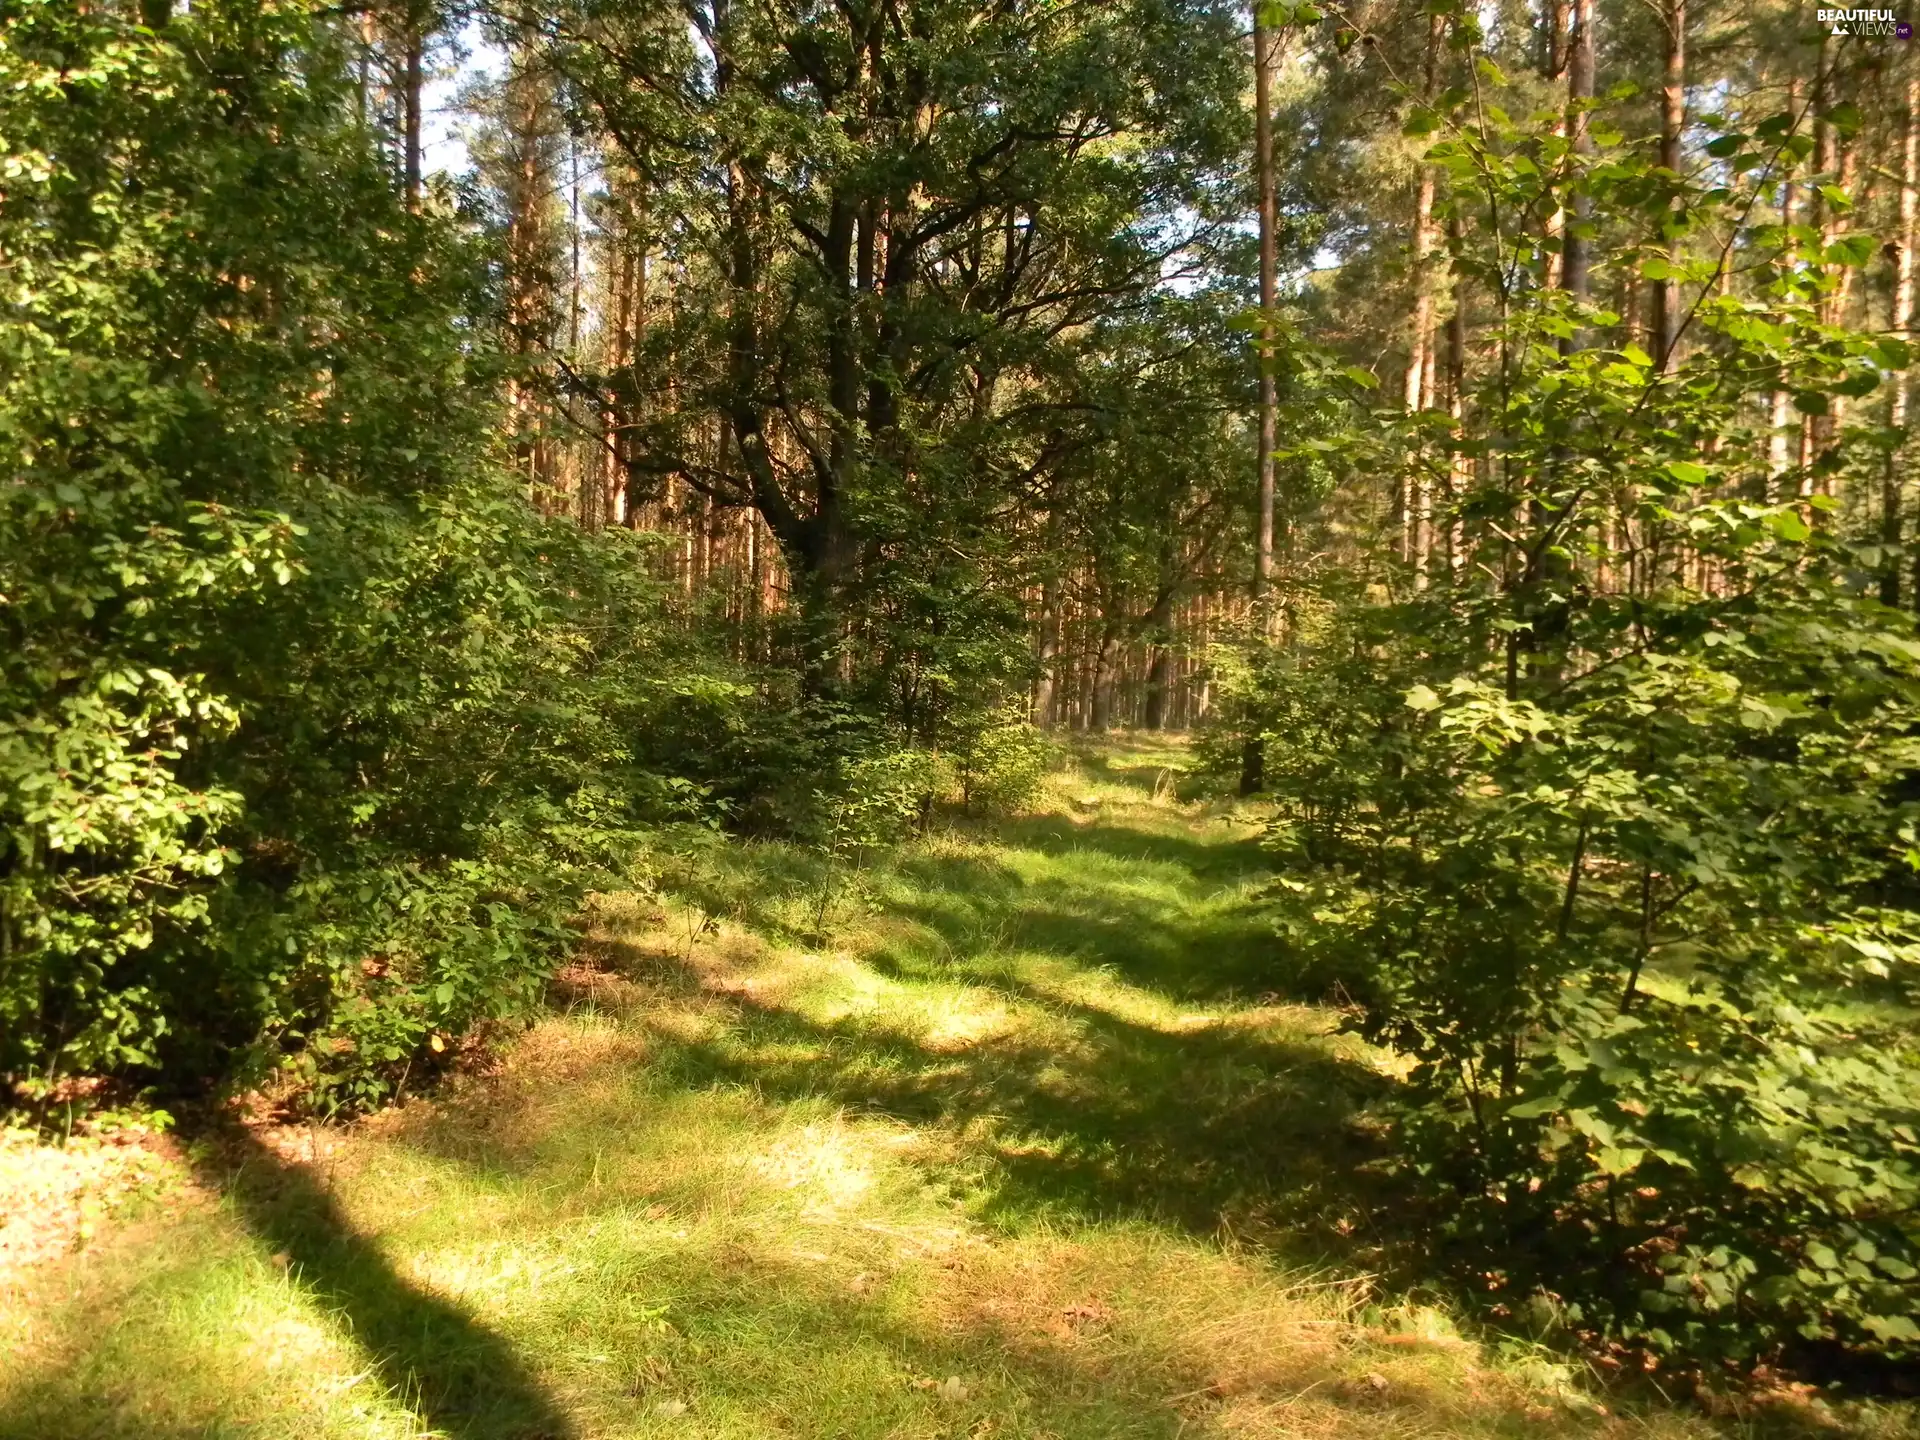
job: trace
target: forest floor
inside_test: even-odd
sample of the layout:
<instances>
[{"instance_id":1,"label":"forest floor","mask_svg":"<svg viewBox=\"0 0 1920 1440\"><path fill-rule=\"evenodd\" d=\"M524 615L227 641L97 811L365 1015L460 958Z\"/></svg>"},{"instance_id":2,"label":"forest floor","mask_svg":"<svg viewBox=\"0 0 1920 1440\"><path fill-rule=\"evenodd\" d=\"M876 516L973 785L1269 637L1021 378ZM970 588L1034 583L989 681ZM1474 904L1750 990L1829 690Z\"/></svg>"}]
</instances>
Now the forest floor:
<instances>
[{"instance_id":1,"label":"forest floor","mask_svg":"<svg viewBox=\"0 0 1920 1440\"><path fill-rule=\"evenodd\" d=\"M1371 1152L1358 1112L1393 1076L1324 1010L1265 995L1254 827L1226 801L1181 799L1182 748L1134 740L1084 750L1033 815L934 835L865 870L837 870L781 845L690 844L646 892L604 897L549 1016L434 1093L345 1129L257 1128L191 1144L74 1140L57 1154L17 1136L0 1145L0 1436L21 1440L303 1437L596 1440L600 1437L1426 1437L1912 1435L1900 1413L1795 1402L1721 1420L1602 1393L1575 1361L1520 1339L1468 1338L1443 1309L1368 1274L1376 1247L1358 1168Z\"/></svg>"}]
</instances>

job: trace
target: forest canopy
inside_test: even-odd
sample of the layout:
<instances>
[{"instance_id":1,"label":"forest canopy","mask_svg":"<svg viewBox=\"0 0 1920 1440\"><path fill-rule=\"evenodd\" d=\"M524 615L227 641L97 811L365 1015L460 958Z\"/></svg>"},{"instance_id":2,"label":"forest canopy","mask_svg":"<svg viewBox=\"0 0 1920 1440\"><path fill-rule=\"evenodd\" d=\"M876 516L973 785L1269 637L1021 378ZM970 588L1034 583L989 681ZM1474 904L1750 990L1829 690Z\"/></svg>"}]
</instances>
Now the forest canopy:
<instances>
[{"instance_id":1,"label":"forest canopy","mask_svg":"<svg viewBox=\"0 0 1920 1440\"><path fill-rule=\"evenodd\" d=\"M1184 731L1264 833L1272 991L1339 999L1348 1025L1399 1065L1386 1164L1461 1270L1542 1304L1565 1333L1737 1364L1909 1366L1920 1352L1920 571L1909 374L1920 178L1920 57L1890 23L1827 24L1782 3L1138 0L550 0L314 7L282 0L5 0L0 41L0 1100L32 1112L89 1093L263 1092L290 1113L343 1113L387 1101L538 1005L588 895L643 877L677 846L779 836L847 864L951 817L1020 807L1072 731ZM458 74L469 169L432 172L422 138L430 86Z\"/></svg>"}]
</instances>

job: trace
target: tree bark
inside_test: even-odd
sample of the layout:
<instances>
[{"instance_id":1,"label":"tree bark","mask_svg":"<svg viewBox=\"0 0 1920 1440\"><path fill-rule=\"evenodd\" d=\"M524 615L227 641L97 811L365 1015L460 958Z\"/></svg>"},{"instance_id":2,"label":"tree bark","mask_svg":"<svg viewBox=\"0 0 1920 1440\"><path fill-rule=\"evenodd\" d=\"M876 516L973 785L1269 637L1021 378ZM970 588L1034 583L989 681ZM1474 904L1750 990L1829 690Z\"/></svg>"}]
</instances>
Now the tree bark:
<instances>
[{"instance_id":1,"label":"tree bark","mask_svg":"<svg viewBox=\"0 0 1920 1440\"><path fill-rule=\"evenodd\" d=\"M1433 223L1436 182L1434 167L1421 161L1416 184L1412 239L1413 293L1408 362L1404 379L1403 406L1411 414L1432 404L1437 358L1434 331L1433 257L1437 239ZM1425 589L1431 545L1432 494L1423 468L1413 468L1403 488L1403 557L1413 563L1416 586ZM1430 17L1424 60L1423 99L1430 103L1437 90L1439 54L1444 35L1445 17L1437 11Z\"/></svg>"},{"instance_id":2,"label":"tree bark","mask_svg":"<svg viewBox=\"0 0 1920 1440\"><path fill-rule=\"evenodd\" d=\"M1920 83L1909 59L1902 118L1901 185L1899 193L1894 282L1889 329L1906 337L1912 325L1915 274L1914 257L1916 210L1920 192ZM1881 502L1881 541L1887 552L1882 562L1881 599L1890 606L1899 604L1900 574L1898 551L1903 535L1903 460L1910 405L1910 371L1903 367L1893 378L1889 422L1896 439L1885 460Z\"/></svg>"},{"instance_id":3,"label":"tree bark","mask_svg":"<svg viewBox=\"0 0 1920 1440\"><path fill-rule=\"evenodd\" d=\"M408 209L419 209L422 175L422 130L424 21L411 5L404 15L404 81L403 90L404 124L404 189Z\"/></svg>"},{"instance_id":4,"label":"tree bark","mask_svg":"<svg viewBox=\"0 0 1920 1440\"><path fill-rule=\"evenodd\" d=\"M1568 73L1568 132L1575 153L1583 155L1591 152L1589 105L1593 97L1595 81L1594 0L1573 0ZM1591 214L1591 200L1582 192L1575 195L1563 242L1562 287L1576 300L1584 302L1590 297L1591 241L1583 232ZM1585 337L1578 334L1568 349L1582 349Z\"/></svg>"},{"instance_id":5,"label":"tree bark","mask_svg":"<svg viewBox=\"0 0 1920 1440\"><path fill-rule=\"evenodd\" d=\"M1262 312L1260 358L1258 466L1258 516L1256 542L1255 600L1262 625L1271 629L1276 501L1277 383L1273 368L1274 333L1271 319L1277 302L1277 202L1272 129L1272 90L1278 41L1273 29L1261 23L1256 0L1253 32L1255 87L1255 158L1259 214L1259 283Z\"/></svg>"},{"instance_id":6,"label":"tree bark","mask_svg":"<svg viewBox=\"0 0 1920 1440\"><path fill-rule=\"evenodd\" d=\"M1114 689L1119 677L1119 662L1121 647L1119 626L1113 618L1105 616L1094 666L1089 723L1090 730L1104 731L1110 728L1112 722Z\"/></svg>"},{"instance_id":7,"label":"tree bark","mask_svg":"<svg viewBox=\"0 0 1920 1440\"><path fill-rule=\"evenodd\" d=\"M1041 615L1039 629L1038 677L1035 684L1033 707L1033 723L1042 730L1052 729L1055 685L1054 670L1058 659L1060 632L1060 580L1057 574L1049 574L1043 583Z\"/></svg>"},{"instance_id":8,"label":"tree bark","mask_svg":"<svg viewBox=\"0 0 1920 1440\"><path fill-rule=\"evenodd\" d=\"M1153 644L1146 680L1143 721L1146 729L1158 731L1166 727L1173 663L1173 652L1167 644Z\"/></svg>"},{"instance_id":9,"label":"tree bark","mask_svg":"<svg viewBox=\"0 0 1920 1440\"><path fill-rule=\"evenodd\" d=\"M1548 0L1542 8L1546 31L1545 60L1543 66L1543 76L1550 80L1559 79L1564 72L1568 59L1566 40L1570 17L1570 0Z\"/></svg>"},{"instance_id":10,"label":"tree bark","mask_svg":"<svg viewBox=\"0 0 1920 1440\"><path fill-rule=\"evenodd\" d=\"M1813 107L1816 118L1815 168L1820 180L1809 197L1822 250L1833 243L1840 231L1841 208L1828 202L1820 185L1845 185L1844 164L1840 134L1834 126L1816 117L1830 106L1833 93L1829 37L1823 33ZM1845 397L1831 394L1827 412L1810 417L1808 451L1814 470L1803 482L1803 491L1830 496L1833 483L1831 466L1824 463L1840 437L1845 411ZM1839 324L1844 318L1846 275L1844 271L1840 282L1820 301L1819 316L1827 324ZM1827 510L1811 509L1810 519L1815 526L1825 524Z\"/></svg>"},{"instance_id":11,"label":"tree bark","mask_svg":"<svg viewBox=\"0 0 1920 1440\"><path fill-rule=\"evenodd\" d=\"M1767 500L1783 498L1781 492L1784 479L1793 463L1790 447L1789 427L1792 422L1790 395L1785 387L1774 389L1770 399L1769 414ZM1797 196L1795 183L1789 178L1782 182L1780 193L1780 225L1789 230L1795 222ZM1793 115L1797 110L1799 99L1798 79L1788 82L1787 111Z\"/></svg>"},{"instance_id":12,"label":"tree bark","mask_svg":"<svg viewBox=\"0 0 1920 1440\"><path fill-rule=\"evenodd\" d=\"M1543 40L1540 73L1542 80L1550 83L1564 81L1571 55L1570 30L1572 15L1572 0L1542 0L1541 13ZM1561 246L1567 219L1564 209L1557 206L1544 218L1543 237L1550 243L1544 258L1542 282L1547 289L1558 289L1562 283L1564 258ZM1567 132L1568 118L1562 109L1554 133L1564 136Z\"/></svg>"},{"instance_id":13,"label":"tree bark","mask_svg":"<svg viewBox=\"0 0 1920 1440\"><path fill-rule=\"evenodd\" d=\"M541 157L547 134L547 77L541 70L535 41L530 32L522 32L509 52L503 99L503 123L508 135L511 171L507 181L506 300L510 351L525 361L539 351L551 312L552 276L544 253L550 233L544 211L548 178ZM512 380L511 406L514 428L514 451L536 502L544 509L551 503L552 461L539 395L523 373Z\"/></svg>"},{"instance_id":14,"label":"tree bark","mask_svg":"<svg viewBox=\"0 0 1920 1440\"><path fill-rule=\"evenodd\" d=\"M1681 174L1681 145L1686 116L1686 48L1687 0L1664 0L1663 15L1665 33L1660 165L1677 178ZM1657 367L1664 372L1674 363L1681 319L1681 299L1679 281L1671 276L1656 283L1653 293L1652 351ZM1676 241L1669 250L1671 263L1679 264L1682 249Z\"/></svg>"},{"instance_id":15,"label":"tree bark","mask_svg":"<svg viewBox=\"0 0 1920 1440\"><path fill-rule=\"evenodd\" d=\"M1447 324L1448 352L1448 402L1451 417L1457 434L1464 419L1467 379L1467 318L1469 298L1467 275L1455 272L1452 289L1452 307ZM1447 537L1447 562L1450 570L1457 571L1466 564L1465 528L1455 509ZM1472 461L1458 454L1452 459L1449 477L1449 500L1455 500L1472 483ZM1449 236L1455 248L1464 244L1464 222L1456 212L1449 220Z\"/></svg>"}]
</instances>

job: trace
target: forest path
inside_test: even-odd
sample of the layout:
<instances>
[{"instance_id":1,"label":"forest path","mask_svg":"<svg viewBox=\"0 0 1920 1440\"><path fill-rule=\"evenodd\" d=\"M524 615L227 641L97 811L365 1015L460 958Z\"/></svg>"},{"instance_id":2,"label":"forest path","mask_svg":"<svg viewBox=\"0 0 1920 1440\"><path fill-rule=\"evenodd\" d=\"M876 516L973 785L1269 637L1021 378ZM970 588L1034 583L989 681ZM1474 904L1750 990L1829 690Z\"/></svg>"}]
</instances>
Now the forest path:
<instances>
[{"instance_id":1,"label":"forest path","mask_svg":"<svg viewBox=\"0 0 1920 1440\"><path fill-rule=\"evenodd\" d=\"M1384 1077L1325 1011L1260 997L1270 939L1255 901L1262 868L1249 826L1223 804L1177 800L1180 746L1135 740L1085 750L1038 812L979 831L952 830L855 875L780 845L696 845L669 866L656 893L607 897L553 1014L509 1045L495 1069L342 1132L287 1130L202 1148L157 1200L130 1208L78 1253L0 1291L0 1437L30 1440L215 1437L865 1437L1540 1436L1709 1434L1690 1419L1617 1420L1583 1399L1543 1352L1491 1357L1434 1311L1372 1291L1349 1233L1362 1221L1346 1190L1358 1152L1343 1118Z\"/></svg>"}]
</instances>

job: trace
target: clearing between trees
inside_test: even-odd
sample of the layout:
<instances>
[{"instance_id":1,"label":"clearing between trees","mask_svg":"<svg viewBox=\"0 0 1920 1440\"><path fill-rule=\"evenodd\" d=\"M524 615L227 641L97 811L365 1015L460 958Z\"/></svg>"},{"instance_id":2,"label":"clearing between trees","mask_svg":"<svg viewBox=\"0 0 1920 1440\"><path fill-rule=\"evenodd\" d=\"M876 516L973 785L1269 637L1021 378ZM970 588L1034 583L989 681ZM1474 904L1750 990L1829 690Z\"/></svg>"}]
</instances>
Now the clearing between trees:
<instances>
[{"instance_id":1,"label":"clearing between trees","mask_svg":"<svg viewBox=\"0 0 1920 1440\"><path fill-rule=\"evenodd\" d=\"M1785 1428L1834 1435L1839 1418L1804 1399L1726 1423L1680 1413L1628 1413L1545 1346L1466 1338L1441 1306L1369 1275L1391 1241L1374 1234L1355 1169L1372 1153L1354 1115L1392 1076L1385 1060L1338 1032L1335 1012L1259 993L1260 953L1275 942L1254 901L1263 870L1252 825L1223 800L1181 799L1184 747L1139 739L1084 748L1034 811L986 830L941 830L867 869L831 871L818 856L777 844L689 846L648 891L602 897L549 1015L438 1091L346 1129L260 1128L166 1150L76 1141L31 1212L71 1217L58 1254L0 1229L0 1433L10 1440L270 1436L475 1440L634 1436L1703 1436ZM1856 1434L1907 1434L1895 1410L1848 1415ZM44 1151L0 1150L17 1193Z\"/></svg>"}]
</instances>

